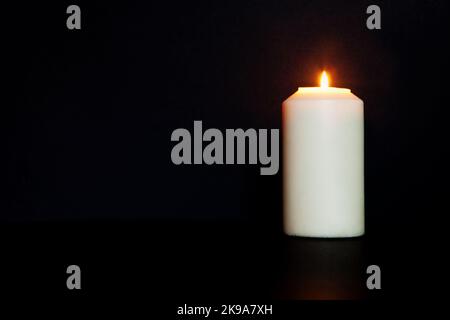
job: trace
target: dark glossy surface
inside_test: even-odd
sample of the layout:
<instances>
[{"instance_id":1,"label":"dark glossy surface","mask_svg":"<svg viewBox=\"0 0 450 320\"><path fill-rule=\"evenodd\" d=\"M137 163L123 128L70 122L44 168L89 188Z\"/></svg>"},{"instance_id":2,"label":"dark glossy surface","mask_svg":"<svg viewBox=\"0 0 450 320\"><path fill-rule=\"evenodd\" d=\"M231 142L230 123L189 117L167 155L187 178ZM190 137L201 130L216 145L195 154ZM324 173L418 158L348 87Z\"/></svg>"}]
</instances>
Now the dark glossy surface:
<instances>
[{"instance_id":1,"label":"dark glossy surface","mask_svg":"<svg viewBox=\"0 0 450 320\"><path fill-rule=\"evenodd\" d=\"M187 222L181 223L159 222L62 223L2 226L1 239L5 245L2 255L2 268L6 281L1 287L20 296L50 297L54 299L63 299L78 296L87 301L109 297L124 299L155 299L159 301L261 301L310 299L361 299L378 300L422 296L436 285L429 271L436 268L429 259L433 253L395 234L387 234L350 239L315 239L288 237L267 227L226 222L218 223ZM82 270L82 292L70 292L65 288L66 267L71 264L79 264ZM366 290L366 267L371 264L380 265L382 272L382 290L375 292Z\"/></svg>"}]
</instances>

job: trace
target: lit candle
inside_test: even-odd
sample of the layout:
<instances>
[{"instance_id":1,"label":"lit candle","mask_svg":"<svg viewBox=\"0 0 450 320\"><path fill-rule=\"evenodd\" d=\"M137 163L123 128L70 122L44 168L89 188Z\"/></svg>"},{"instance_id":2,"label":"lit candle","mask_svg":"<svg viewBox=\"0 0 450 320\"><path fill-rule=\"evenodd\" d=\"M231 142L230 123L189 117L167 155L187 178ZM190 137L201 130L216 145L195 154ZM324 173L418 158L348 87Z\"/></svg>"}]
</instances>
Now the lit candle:
<instances>
[{"instance_id":1,"label":"lit candle","mask_svg":"<svg viewBox=\"0 0 450 320\"><path fill-rule=\"evenodd\" d=\"M283 179L284 231L289 235L312 237L354 237L364 234L364 188L363 101L351 93L349 89L329 87L327 74L323 72L321 78L321 86L301 88L284 102L282 107L283 119Z\"/></svg>"}]
</instances>

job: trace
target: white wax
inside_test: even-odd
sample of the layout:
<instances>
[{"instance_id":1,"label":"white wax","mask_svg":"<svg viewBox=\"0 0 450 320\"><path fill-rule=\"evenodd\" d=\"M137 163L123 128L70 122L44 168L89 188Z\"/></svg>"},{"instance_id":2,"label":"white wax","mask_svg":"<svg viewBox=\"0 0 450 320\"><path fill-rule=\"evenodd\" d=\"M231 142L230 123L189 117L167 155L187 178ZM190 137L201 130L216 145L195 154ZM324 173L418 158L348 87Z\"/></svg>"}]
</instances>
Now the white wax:
<instances>
[{"instance_id":1,"label":"white wax","mask_svg":"<svg viewBox=\"0 0 450 320\"><path fill-rule=\"evenodd\" d=\"M364 234L364 180L363 101L354 95L346 88L301 88L284 102L282 107L283 119L283 181L284 231L289 235L312 237L354 237Z\"/></svg>"}]
</instances>

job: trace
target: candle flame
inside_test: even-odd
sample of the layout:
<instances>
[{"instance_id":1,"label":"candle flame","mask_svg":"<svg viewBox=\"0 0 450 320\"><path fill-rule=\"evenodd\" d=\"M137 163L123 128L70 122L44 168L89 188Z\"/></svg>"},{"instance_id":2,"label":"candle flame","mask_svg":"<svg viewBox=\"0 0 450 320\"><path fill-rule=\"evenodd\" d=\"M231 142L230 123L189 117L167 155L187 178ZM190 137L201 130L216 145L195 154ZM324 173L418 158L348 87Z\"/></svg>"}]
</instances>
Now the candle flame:
<instances>
[{"instance_id":1,"label":"candle flame","mask_svg":"<svg viewBox=\"0 0 450 320\"><path fill-rule=\"evenodd\" d=\"M323 88L328 88L329 86L329 81L328 76L326 72L327 71L323 71L321 75L320 83L320 87Z\"/></svg>"}]
</instances>

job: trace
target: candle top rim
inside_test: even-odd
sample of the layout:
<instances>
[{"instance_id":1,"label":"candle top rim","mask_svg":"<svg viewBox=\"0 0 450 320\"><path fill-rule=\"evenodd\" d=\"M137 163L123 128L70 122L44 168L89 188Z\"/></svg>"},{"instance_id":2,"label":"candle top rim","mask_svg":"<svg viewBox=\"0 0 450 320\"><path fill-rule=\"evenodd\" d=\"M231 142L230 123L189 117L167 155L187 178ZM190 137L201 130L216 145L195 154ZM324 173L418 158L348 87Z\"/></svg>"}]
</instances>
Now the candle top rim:
<instances>
[{"instance_id":1,"label":"candle top rim","mask_svg":"<svg viewBox=\"0 0 450 320\"><path fill-rule=\"evenodd\" d=\"M351 93L351 90L347 88L328 87L324 87L320 86L322 87L300 87L298 88L298 92L299 94L318 93Z\"/></svg>"}]
</instances>

